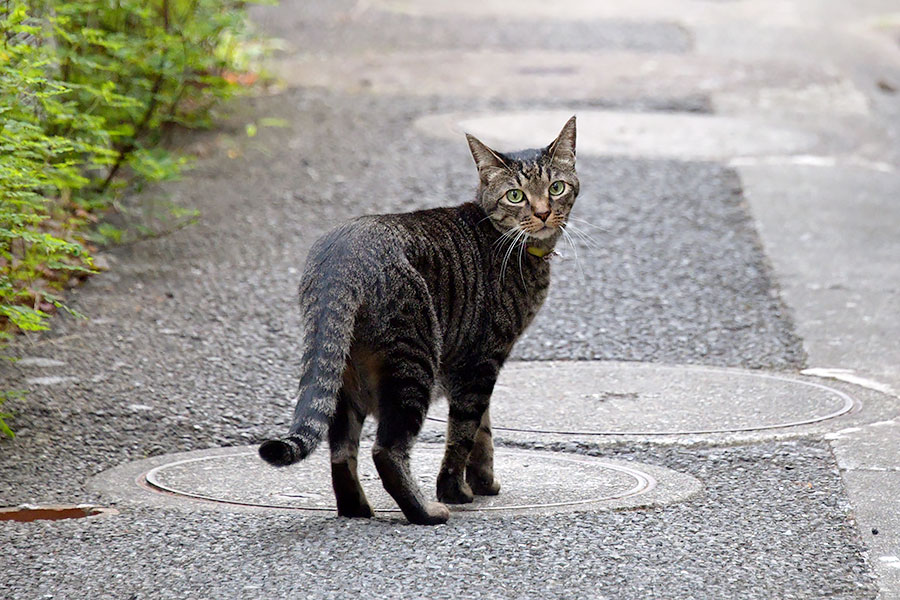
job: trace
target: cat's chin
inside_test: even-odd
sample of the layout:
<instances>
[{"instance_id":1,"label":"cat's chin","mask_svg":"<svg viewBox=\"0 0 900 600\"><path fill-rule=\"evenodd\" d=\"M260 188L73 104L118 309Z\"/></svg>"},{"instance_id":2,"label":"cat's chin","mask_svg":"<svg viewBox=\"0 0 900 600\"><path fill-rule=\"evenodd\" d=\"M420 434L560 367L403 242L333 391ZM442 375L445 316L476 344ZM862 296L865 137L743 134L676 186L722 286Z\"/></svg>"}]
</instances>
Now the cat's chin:
<instances>
[{"instance_id":1,"label":"cat's chin","mask_svg":"<svg viewBox=\"0 0 900 600\"><path fill-rule=\"evenodd\" d=\"M559 232L558 228L549 227L545 227L533 233L529 233L529 237L540 240L544 240L549 239L553 237Z\"/></svg>"}]
</instances>

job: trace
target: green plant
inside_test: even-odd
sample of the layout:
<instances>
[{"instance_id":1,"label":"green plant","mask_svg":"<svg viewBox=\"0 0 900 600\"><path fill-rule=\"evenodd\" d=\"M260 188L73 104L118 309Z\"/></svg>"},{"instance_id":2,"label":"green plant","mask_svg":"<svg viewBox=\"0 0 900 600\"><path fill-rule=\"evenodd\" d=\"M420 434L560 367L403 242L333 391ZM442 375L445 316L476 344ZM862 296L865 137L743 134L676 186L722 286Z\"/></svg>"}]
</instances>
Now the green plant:
<instances>
[{"instance_id":1,"label":"green plant","mask_svg":"<svg viewBox=\"0 0 900 600\"><path fill-rule=\"evenodd\" d=\"M189 161L159 146L165 133L174 126L203 127L212 124L217 106L255 81L254 62L266 47L254 40L248 30L243 0L0 0L0 344L17 331L47 330L49 314L64 306L62 290L96 271L91 256L96 243L116 242L122 233L102 220L129 184L177 178ZM8 433L4 415L0 415L0 431Z\"/></svg>"},{"instance_id":2,"label":"green plant","mask_svg":"<svg viewBox=\"0 0 900 600\"><path fill-rule=\"evenodd\" d=\"M5 419L9 418L13 415L0 411L0 432L10 438L14 438L15 434L5 421ZM0 406L9 399L22 397L22 392L18 391L0 391Z\"/></svg>"},{"instance_id":3,"label":"green plant","mask_svg":"<svg viewBox=\"0 0 900 600\"><path fill-rule=\"evenodd\" d=\"M7 0L0 7L0 239L0 335L8 336L11 331L46 329L48 314L61 305L57 292L93 271L91 242L117 241L116 228L100 222L128 182L176 179L188 161L158 146L167 130L174 125L201 127L211 124L217 107L254 79L252 62L262 46L253 42L246 25L245 2L233 0L82 0L74 3L57 0Z\"/></svg>"}]
</instances>

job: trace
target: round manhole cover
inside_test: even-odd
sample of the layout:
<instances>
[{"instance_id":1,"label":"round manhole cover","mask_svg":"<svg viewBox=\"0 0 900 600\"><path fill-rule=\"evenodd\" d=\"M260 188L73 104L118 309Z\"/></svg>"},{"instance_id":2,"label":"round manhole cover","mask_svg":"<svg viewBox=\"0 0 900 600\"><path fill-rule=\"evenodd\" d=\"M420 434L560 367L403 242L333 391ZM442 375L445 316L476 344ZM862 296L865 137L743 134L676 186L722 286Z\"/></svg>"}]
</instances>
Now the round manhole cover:
<instances>
[{"instance_id":1,"label":"round manhole cover","mask_svg":"<svg viewBox=\"0 0 900 600\"><path fill-rule=\"evenodd\" d=\"M275 469L259 460L255 446L220 450L214 454L197 456L167 462L148 471L145 476L146 482L158 490L185 497L241 506L335 512L335 507L330 478L329 454L321 450L301 464L283 469ZM642 467L585 456L526 450L496 448L495 469L503 485L500 496L478 497L473 504L450 507L457 512L488 511L551 511L608 505L653 491L657 486L657 478ZM369 457L370 447L363 446L359 468L361 482L374 509L380 512L399 512L395 502L385 492ZM443 446L423 443L415 446L412 458L413 468L424 491L433 496L436 476L443 454Z\"/></svg>"},{"instance_id":2,"label":"round manhole cover","mask_svg":"<svg viewBox=\"0 0 900 600\"><path fill-rule=\"evenodd\" d=\"M803 130L772 126L752 119L715 115L675 113L645 113L608 110L579 110L578 114L578 156L594 155L675 158L690 160L714 160L738 157L808 153L818 142L816 136ZM464 132L474 134L489 145L500 150L534 147L545 139L552 140L561 126L571 115L571 111L519 111L477 115L460 113L428 115L416 120L416 126L423 132L448 139L461 140Z\"/></svg>"},{"instance_id":3,"label":"round manhole cover","mask_svg":"<svg viewBox=\"0 0 900 600\"><path fill-rule=\"evenodd\" d=\"M845 393L828 386L794 377L726 369L660 366L635 363L559 362L509 363L502 372L491 401L491 415L494 431L583 436L616 435L647 436L719 434L763 431L811 425L849 413L855 406L855 400ZM445 402L434 407L430 421L443 423L447 406Z\"/></svg>"}]
</instances>

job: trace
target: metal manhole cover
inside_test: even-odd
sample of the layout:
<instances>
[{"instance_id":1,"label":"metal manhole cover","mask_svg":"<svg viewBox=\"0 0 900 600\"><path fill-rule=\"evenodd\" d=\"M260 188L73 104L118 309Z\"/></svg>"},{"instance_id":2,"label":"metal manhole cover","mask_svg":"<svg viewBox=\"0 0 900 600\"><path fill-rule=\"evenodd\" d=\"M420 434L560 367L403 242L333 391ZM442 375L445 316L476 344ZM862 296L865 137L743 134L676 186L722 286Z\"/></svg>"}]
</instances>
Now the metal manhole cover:
<instances>
[{"instance_id":1,"label":"metal manhole cover","mask_svg":"<svg viewBox=\"0 0 900 600\"><path fill-rule=\"evenodd\" d=\"M633 112L612 110L578 110L578 157L589 155L675 158L687 160L716 160L729 158L810 153L819 141L814 134L797 128L777 127L749 118L702 114ZM536 110L478 114L458 113L427 115L416 120L416 128L428 134L453 140L462 139L464 132L471 133L492 147L501 150L532 147L544 139L552 139L561 124L571 116L572 111Z\"/></svg>"},{"instance_id":2,"label":"metal manhole cover","mask_svg":"<svg viewBox=\"0 0 900 600\"><path fill-rule=\"evenodd\" d=\"M329 455L325 450L317 452L305 462L283 469L275 469L259 460L255 446L220 450L215 454L171 461L151 469L145 476L146 482L158 490L185 497L241 506L335 512L335 507L330 478ZM653 491L657 485L656 477L637 466L585 456L526 450L496 448L495 469L504 485L500 495L493 497L479 497L474 504L450 507L457 512L488 511L553 511L595 506L626 499ZM370 447L364 445L359 463L360 478L373 508L380 512L399 512L394 501L384 491L370 458ZM436 476L443 453L443 445L418 444L413 451L413 468L424 491L433 496Z\"/></svg>"},{"instance_id":3,"label":"metal manhole cover","mask_svg":"<svg viewBox=\"0 0 900 600\"><path fill-rule=\"evenodd\" d=\"M577 436L624 435L636 436L695 435L752 432L799 427L818 423L850 413L857 404L848 394L831 387L796 377L728 369L662 366L636 363L564 362L523 362L508 364L502 372L491 401L491 414L494 431ZM446 406L444 402L433 407L431 422L445 423Z\"/></svg>"}]
</instances>

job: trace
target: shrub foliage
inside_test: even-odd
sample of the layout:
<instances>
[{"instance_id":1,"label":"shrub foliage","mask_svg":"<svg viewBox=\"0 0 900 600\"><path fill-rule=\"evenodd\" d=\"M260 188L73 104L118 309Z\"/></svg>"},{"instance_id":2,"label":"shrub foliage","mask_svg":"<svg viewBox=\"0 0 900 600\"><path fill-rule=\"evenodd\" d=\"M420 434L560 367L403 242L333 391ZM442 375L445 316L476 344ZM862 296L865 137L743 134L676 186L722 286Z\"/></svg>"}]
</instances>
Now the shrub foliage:
<instances>
[{"instance_id":1,"label":"shrub foliage","mask_svg":"<svg viewBox=\"0 0 900 600\"><path fill-rule=\"evenodd\" d=\"M46 330L49 312L64 306L59 292L94 270L91 241L104 231L97 225L127 181L143 180L158 181L176 177L186 162L158 146L165 129L174 125L208 126L219 103L239 91L248 79L249 35L246 24L245 1L225 0L0 0L0 334L4 339L17 330ZM0 414L0 431L6 431Z\"/></svg>"}]
</instances>

